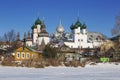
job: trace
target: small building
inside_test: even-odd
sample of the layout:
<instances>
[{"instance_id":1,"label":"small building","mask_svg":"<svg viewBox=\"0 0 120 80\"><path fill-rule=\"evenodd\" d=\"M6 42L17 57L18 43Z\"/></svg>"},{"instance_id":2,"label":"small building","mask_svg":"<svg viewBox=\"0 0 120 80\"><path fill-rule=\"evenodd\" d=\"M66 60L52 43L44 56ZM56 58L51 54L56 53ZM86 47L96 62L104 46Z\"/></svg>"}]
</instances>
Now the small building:
<instances>
[{"instance_id":1,"label":"small building","mask_svg":"<svg viewBox=\"0 0 120 80\"><path fill-rule=\"evenodd\" d=\"M20 61L34 59L39 59L41 57L40 52L38 52L33 49L29 47L22 47L18 48L16 51L15 49L14 56L15 61Z\"/></svg>"},{"instance_id":2,"label":"small building","mask_svg":"<svg viewBox=\"0 0 120 80\"><path fill-rule=\"evenodd\" d=\"M82 58L81 54L75 52L75 50L71 49L67 46L65 44L60 47L59 48L58 54L61 59L68 62L74 60L80 60L81 56Z\"/></svg>"}]
</instances>

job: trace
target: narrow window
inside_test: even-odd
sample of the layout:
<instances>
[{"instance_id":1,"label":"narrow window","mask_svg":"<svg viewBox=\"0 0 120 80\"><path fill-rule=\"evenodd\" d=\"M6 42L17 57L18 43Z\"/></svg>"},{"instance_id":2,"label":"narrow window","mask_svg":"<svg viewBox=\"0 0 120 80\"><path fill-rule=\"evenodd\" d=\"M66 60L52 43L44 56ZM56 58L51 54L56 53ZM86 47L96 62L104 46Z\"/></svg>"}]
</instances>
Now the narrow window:
<instances>
[{"instance_id":1,"label":"narrow window","mask_svg":"<svg viewBox=\"0 0 120 80\"><path fill-rule=\"evenodd\" d=\"M20 59L20 52L17 52L17 59Z\"/></svg>"},{"instance_id":2,"label":"narrow window","mask_svg":"<svg viewBox=\"0 0 120 80\"><path fill-rule=\"evenodd\" d=\"M23 51L22 53L22 59L26 58L25 57L25 53Z\"/></svg>"},{"instance_id":3,"label":"narrow window","mask_svg":"<svg viewBox=\"0 0 120 80\"><path fill-rule=\"evenodd\" d=\"M26 55L26 59L29 59L30 58L30 54L28 52Z\"/></svg>"}]
</instances>

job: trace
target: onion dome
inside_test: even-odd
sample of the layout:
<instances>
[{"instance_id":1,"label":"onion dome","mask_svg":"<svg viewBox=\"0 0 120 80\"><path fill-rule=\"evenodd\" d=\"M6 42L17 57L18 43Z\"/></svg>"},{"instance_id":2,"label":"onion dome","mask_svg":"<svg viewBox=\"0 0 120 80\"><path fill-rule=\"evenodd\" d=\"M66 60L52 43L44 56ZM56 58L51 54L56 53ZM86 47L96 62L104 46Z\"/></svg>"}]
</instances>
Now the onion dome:
<instances>
[{"instance_id":1,"label":"onion dome","mask_svg":"<svg viewBox=\"0 0 120 80\"><path fill-rule=\"evenodd\" d=\"M38 25L39 24L40 26L41 22L39 18L35 21L35 25Z\"/></svg>"},{"instance_id":2,"label":"onion dome","mask_svg":"<svg viewBox=\"0 0 120 80\"><path fill-rule=\"evenodd\" d=\"M86 27L86 24L83 24L81 28L82 29L86 29L87 25Z\"/></svg>"},{"instance_id":3,"label":"onion dome","mask_svg":"<svg viewBox=\"0 0 120 80\"><path fill-rule=\"evenodd\" d=\"M30 28L33 29L37 28L37 26L33 24L34 25Z\"/></svg>"},{"instance_id":4,"label":"onion dome","mask_svg":"<svg viewBox=\"0 0 120 80\"><path fill-rule=\"evenodd\" d=\"M57 30L58 33L64 33L64 29L62 25L61 20L60 23L56 30Z\"/></svg>"},{"instance_id":5,"label":"onion dome","mask_svg":"<svg viewBox=\"0 0 120 80\"><path fill-rule=\"evenodd\" d=\"M79 20L79 17L77 21L74 26L76 28L77 28L81 26L81 24Z\"/></svg>"},{"instance_id":6,"label":"onion dome","mask_svg":"<svg viewBox=\"0 0 120 80\"><path fill-rule=\"evenodd\" d=\"M72 30L74 29L74 25L72 24L70 27L71 31Z\"/></svg>"},{"instance_id":7,"label":"onion dome","mask_svg":"<svg viewBox=\"0 0 120 80\"><path fill-rule=\"evenodd\" d=\"M70 26L71 30L75 29L79 27L81 27L82 24L80 23L79 18L78 19L75 24L74 26L73 24Z\"/></svg>"}]
</instances>

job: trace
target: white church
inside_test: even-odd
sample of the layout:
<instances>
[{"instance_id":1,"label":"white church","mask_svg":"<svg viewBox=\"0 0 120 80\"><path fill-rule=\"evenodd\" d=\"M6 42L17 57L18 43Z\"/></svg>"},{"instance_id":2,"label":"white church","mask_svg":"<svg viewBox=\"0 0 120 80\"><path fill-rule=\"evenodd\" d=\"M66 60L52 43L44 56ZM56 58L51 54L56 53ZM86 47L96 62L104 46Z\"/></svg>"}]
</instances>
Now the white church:
<instances>
[{"instance_id":1,"label":"white church","mask_svg":"<svg viewBox=\"0 0 120 80\"><path fill-rule=\"evenodd\" d=\"M29 33L31 32L28 32L28 35L24 34L24 39L26 46L34 46L41 45L43 41L44 42L46 46L50 41L49 33L46 31L46 27L44 23L44 21L42 21L38 18L35 22L31 28L32 30L32 34ZM29 36L31 35L31 37Z\"/></svg>"},{"instance_id":2,"label":"white church","mask_svg":"<svg viewBox=\"0 0 120 80\"><path fill-rule=\"evenodd\" d=\"M104 36L102 34L98 33L90 32L92 33L88 32L86 24L84 24L80 23L79 19L79 17L77 21L74 25L72 24L70 28L71 28L71 31L73 35L73 39L71 41L67 41L63 43L71 48L82 48L80 49L85 48L96 48L100 46L100 45L104 43L103 42L104 38L103 40Z\"/></svg>"}]
</instances>

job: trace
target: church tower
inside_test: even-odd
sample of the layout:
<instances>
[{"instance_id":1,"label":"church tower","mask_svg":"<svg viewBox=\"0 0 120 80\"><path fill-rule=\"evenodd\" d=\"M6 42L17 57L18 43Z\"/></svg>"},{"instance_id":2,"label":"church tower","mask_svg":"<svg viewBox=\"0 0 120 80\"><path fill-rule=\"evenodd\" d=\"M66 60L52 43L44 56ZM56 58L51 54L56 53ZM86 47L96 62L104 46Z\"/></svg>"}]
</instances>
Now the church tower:
<instances>
[{"instance_id":1,"label":"church tower","mask_svg":"<svg viewBox=\"0 0 120 80\"><path fill-rule=\"evenodd\" d=\"M74 25L72 23L71 27L70 27L73 33L74 37L74 39L73 39L75 43L80 43L80 40L81 36L80 38L81 32L81 25L82 25L80 21L79 22L79 17Z\"/></svg>"},{"instance_id":2,"label":"church tower","mask_svg":"<svg viewBox=\"0 0 120 80\"><path fill-rule=\"evenodd\" d=\"M73 42L72 43L66 42L64 43L67 45L72 48L84 48L88 47L87 42L87 32L86 25L81 23L79 20L79 17L74 25L73 23L70 27L73 35Z\"/></svg>"},{"instance_id":3,"label":"church tower","mask_svg":"<svg viewBox=\"0 0 120 80\"><path fill-rule=\"evenodd\" d=\"M47 45L50 41L49 35L47 31L46 33L46 27L44 23L44 21L42 21L41 26L41 31L38 35L38 45L41 45L44 40L45 45Z\"/></svg>"},{"instance_id":4,"label":"church tower","mask_svg":"<svg viewBox=\"0 0 120 80\"><path fill-rule=\"evenodd\" d=\"M29 30L27 36L25 32L24 35L24 41L23 41L25 46L32 46L32 40Z\"/></svg>"},{"instance_id":5,"label":"church tower","mask_svg":"<svg viewBox=\"0 0 120 80\"><path fill-rule=\"evenodd\" d=\"M33 24L32 29L32 36L33 42L32 40L34 46L35 44L36 46L37 42L38 35L41 31L41 22L39 18L35 21L35 24Z\"/></svg>"}]
</instances>

